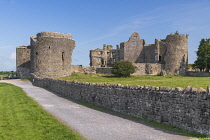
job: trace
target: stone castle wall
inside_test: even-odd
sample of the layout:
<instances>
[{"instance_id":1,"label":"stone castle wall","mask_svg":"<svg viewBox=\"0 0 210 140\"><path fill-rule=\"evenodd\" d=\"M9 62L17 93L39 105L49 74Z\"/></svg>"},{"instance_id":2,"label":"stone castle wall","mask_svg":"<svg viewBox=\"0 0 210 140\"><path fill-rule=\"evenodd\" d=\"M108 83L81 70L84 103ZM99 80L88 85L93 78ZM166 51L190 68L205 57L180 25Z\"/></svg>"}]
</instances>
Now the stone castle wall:
<instances>
[{"instance_id":1,"label":"stone castle wall","mask_svg":"<svg viewBox=\"0 0 210 140\"><path fill-rule=\"evenodd\" d=\"M61 77L67 76L71 74L71 70L72 52L75 46L75 41L71 39L71 35L70 34L66 34L50 32L43 32L37 34L37 38L32 37L31 40L32 44L31 45L32 49L31 60L33 60L32 68L31 68L35 74L41 77L48 77L52 78Z\"/></svg>"},{"instance_id":2,"label":"stone castle wall","mask_svg":"<svg viewBox=\"0 0 210 140\"><path fill-rule=\"evenodd\" d=\"M131 75L156 75L161 73L161 69L162 65L158 63L133 63L133 64L136 68L136 72ZM112 67L102 67L100 68L96 68L96 73L107 74L113 74L111 73Z\"/></svg>"},{"instance_id":3,"label":"stone castle wall","mask_svg":"<svg viewBox=\"0 0 210 140\"><path fill-rule=\"evenodd\" d=\"M110 61L109 63L113 64L116 61L128 61L133 63L149 63L154 64L152 63L162 64L162 68L161 66L159 71L164 71L165 74L172 75L182 76L186 75L187 70L188 58L188 40L186 36L186 35L175 34L171 34L166 37L166 39L160 39L162 40L155 39L155 43L153 44L146 44L145 46L145 41L144 39L140 39L140 35L136 32L135 32L130 36L129 40L124 42L120 43L120 48L115 49L111 49L110 52L112 51L115 52L115 56L108 57L106 56L98 55L96 56L92 55L94 51L96 54L96 52L101 49L91 50L90 56L90 65L93 66L92 62L96 62L101 59L105 59ZM102 65L98 64L100 65L93 65L96 67L110 67L113 65L105 66L107 65ZM143 68L143 64L142 65L141 69ZM140 72L139 73L141 76Z\"/></svg>"},{"instance_id":4,"label":"stone castle wall","mask_svg":"<svg viewBox=\"0 0 210 140\"><path fill-rule=\"evenodd\" d=\"M105 74L112 74L111 70L112 72L112 67L103 67L101 68L96 68L96 73Z\"/></svg>"},{"instance_id":5,"label":"stone castle wall","mask_svg":"<svg viewBox=\"0 0 210 140\"><path fill-rule=\"evenodd\" d=\"M132 86L123 86L118 84L114 85L104 84L85 83L80 82L56 80L44 78L38 78L34 76L31 79L33 85L45 88L49 90L62 95L69 98L90 103L95 105L101 107L125 114L159 122L166 124L189 131L196 132L203 134L210 135L210 87L207 88L207 91L203 91L202 89L197 89L189 87L185 89L178 88L174 89L163 87L139 86L138 85Z\"/></svg>"},{"instance_id":6,"label":"stone castle wall","mask_svg":"<svg viewBox=\"0 0 210 140\"><path fill-rule=\"evenodd\" d=\"M16 65L17 77L20 78L30 78L30 51L31 53L30 48L30 46L20 46L16 48Z\"/></svg>"},{"instance_id":7,"label":"stone castle wall","mask_svg":"<svg viewBox=\"0 0 210 140\"><path fill-rule=\"evenodd\" d=\"M143 62L142 59L143 61L143 56L141 55L143 48L144 44L144 40L142 39L140 39L140 35L136 32L134 32L129 39L129 40L120 44L120 48L123 48L124 54L123 60L133 62L131 63L136 63Z\"/></svg>"},{"instance_id":8,"label":"stone castle wall","mask_svg":"<svg viewBox=\"0 0 210 140\"><path fill-rule=\"evenodd\" d=\"M164 60L165 64L164 66L164 70L168 73L166 74L173 75L177 75L182 76L186 75L188 62L188 40L186 36L184 35L178 35L174 34L172 35L168 35L166 38L166 43L167 49L166 54Z\"/></svg>"},{"instance_id":9,"label":"stone castle wall","mask_svg":"<svg viewBox=\"0 0 210 140\"><path fill-rule=\"evenodd\" d=\"M132 75L155 75L160 74L162 65L158 63L136 63L132 64L137 68L136 72Z\"/></svg>"},{"instance_id":10,"label":"stone castle wall","mask_svg":"<svg viewBox=\"0 0 210 140\"><path fill-rule=\"evenodd\" d=\"M71 65L71 72L74 73L83 73L87 74L92 73L96 73L96 68L94 67L85 67L81 65Z\"/></svg>"}]
</instances>

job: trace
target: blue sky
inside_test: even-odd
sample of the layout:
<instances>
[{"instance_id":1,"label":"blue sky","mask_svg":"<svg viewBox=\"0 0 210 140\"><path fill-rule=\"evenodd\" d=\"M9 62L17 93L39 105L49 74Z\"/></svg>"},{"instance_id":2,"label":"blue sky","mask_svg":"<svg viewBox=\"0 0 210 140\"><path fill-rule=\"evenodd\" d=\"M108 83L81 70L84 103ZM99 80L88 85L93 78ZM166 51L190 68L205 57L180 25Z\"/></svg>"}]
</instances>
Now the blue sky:
<instances>
[{"instance_id":1,"label":"blue sky","mask_svg":"<svg viewBox=\"0 0 210 140\"><path fill-rule=\"evenodd\" d=\"M133 32L139 32L141 38L146 40L146 44L152 44L156 38L161 39L165 38L168 34L173 33L177 30L183 34L189 34L188 48L189 50L188 55L189 63L193 63L196 59L196 52L201 38L210 38L210 18L209 14L210 10L210 0L144 0L0 0L0 71L11 70L15 70L15 52L17 46L25 45L29 45L29 37L40 32L52 32L71 33L76 42L76 46L73 53L73 60L72 64L79 65L89 66L89 50L103 47L103 44L116 45L123 41L127 41L130 36Z\"/></svg>"}]
</instances>

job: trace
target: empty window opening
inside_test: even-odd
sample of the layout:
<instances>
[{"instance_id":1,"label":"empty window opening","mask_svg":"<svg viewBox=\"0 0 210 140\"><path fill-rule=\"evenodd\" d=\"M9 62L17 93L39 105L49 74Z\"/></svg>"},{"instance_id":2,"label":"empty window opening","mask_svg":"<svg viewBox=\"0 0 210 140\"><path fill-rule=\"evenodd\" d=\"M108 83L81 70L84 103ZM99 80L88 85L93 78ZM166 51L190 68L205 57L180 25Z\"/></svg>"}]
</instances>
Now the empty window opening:
<instances>
[{"instance_id":1,"label":"empty window opening","mask_svg":"<svg viewBox=\"0 0 210 140\"><path fill-rule=\"evenodd\" d=\"M133 46L138 46L138 45L137 41L133 41Z\"/></svg>"},{"instance_id":2,"label":"empty window opening","mask_svg":"<svg viewBox=\"0 0 210 140\"><path fill-rule=\"evenodd\" d=\"M159 61L161 61L161 56L159 56Z\"/></svg>"},{"instance_id":3,"label":"empty window opening","mask_svg":"<svg viewBox=\"0 0 210 140\"><path fill-rule=\"evenodd\" d=\"M100 58L98 58L98 62L101 62L102 59Z\"/></svg>"},{"instance_id":4,"label":"empty window opening","mask_svg":"<svg viewBox=\"0 0 210 140\"><path fill-rule=\"evenodd\" d=\"M102 51L99 51L98 54L102 54Z\"/></svg>"},{"instance_id":5,"label":"empty window opening","mask_svg":"<svg viewBox=\"0 0 210 140\"><path fill-rule=\"evenodd\" d=\"M64 52L62 52L62 62L64 62Z\"/></svg>"},{"instance_id":6,"label":"empty window opening","mask_svg":"<svg viewBox=\"0 0 210 140\"><path fill-rule=\"evenodd\" d=\"M132 37L135 39L137 39L137 36Z\"/></svg>"},{"instance_id":7,"label":"empty window opening","mask_svg":"<svg viewBox=\"0 0 210 140\"><path fill-rule=\"evenodd\" d=\"M49 50L51 48L49 45Z\"/></svg>"},{"instance_id":8,"label":"empty window opening","mask_svg":"<svg viewBox=\"0 0 210 140\"><path fill-rule=\"evenodd\" d=\"M38 52L36 52L35 55L38 55Z\"/></svg>"}]
</instances>

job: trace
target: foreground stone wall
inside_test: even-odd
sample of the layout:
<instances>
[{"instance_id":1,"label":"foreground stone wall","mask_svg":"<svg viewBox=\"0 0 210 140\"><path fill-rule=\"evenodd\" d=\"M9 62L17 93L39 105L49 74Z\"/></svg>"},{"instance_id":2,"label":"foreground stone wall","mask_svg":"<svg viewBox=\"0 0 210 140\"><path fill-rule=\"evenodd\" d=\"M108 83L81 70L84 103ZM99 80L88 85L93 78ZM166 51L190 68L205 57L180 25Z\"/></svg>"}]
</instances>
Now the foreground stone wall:
<instances>
[{"instance_id":1,"label":"foreground stone wall","mask_svg":"<svg viewBox=\"0 0 210 140\"><path fill-rule=\"evenodd\" d=\"M210 135L210 87L208 87L206 92L202 89L197 89L189 87L183 90L182 88L177 88L175 89L163 87L139 86L138 85L132 86L113 85L105 84L84 83L72 81L55 80L51 79L43 78L38 78L33 75L31 79L33 85L45 88L52 91L67 97L73 99L90 103L100 107L106 108L118 112L125 114L159 122L166 124L189 131L196 132L203 134Z\"/></svg>"}]
</instances>

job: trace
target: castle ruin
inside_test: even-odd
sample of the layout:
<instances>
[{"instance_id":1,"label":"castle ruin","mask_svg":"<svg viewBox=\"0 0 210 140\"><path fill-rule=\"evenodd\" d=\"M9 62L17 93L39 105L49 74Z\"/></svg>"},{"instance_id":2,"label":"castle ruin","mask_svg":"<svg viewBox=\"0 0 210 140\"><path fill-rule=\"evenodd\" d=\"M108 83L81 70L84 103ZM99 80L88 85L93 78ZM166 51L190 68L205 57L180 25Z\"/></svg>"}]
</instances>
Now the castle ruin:
<instances>
[{"instance_id":1,"label":"castle ruin","mask_svg":"<svg viewBox=\"0 0 210 140\"><path fill-rule=\"evenodd\" d=\"M130 61L137 67L137 71L133 75L145 75L149 74L153 75L161 73L164 75L168 74L173 75L177 75L181 76L186 75L187 70L188 58L188 40L185 35L173 34L168 35L165 39L160 39L162 40L155 39L155 44L145 44L145 39L140 39L140 35L136 32L132 34L128 41L123 42L118 45L116 49L113 49L112 45L108 45L104 44L103 49L90 50L90 67L84 67L80 65L71 65L72 57L72 53L75 46L75 42L72 38L71 34L67 34L52 32L42 32L30 37L30 45L17 47L16 51L17 55L17 76L20 78L29 78L31 73L33 73L39 77L55 78L67 76L71 75L73 72L94 73L111 73L112 65L115 61Z\"/></svg>"},{"instance_id":2,"label":"castle ruin","mask_svg":"<svg viewBox=\"0 0 210 140\"><path fill-rule=\"evenodd\" d=\"M31 43L30 41L30 46L25 46L17 47L16 51L17 55L17 76L21 78L26 78L30 77L30 73L33 73L38 76L41 77L55 78L60 77L67 76L71 74L71 70L72 52L75 46L75 42L72 38L71 34L65 34L53 32L42 32L37 34L37 36L32 36L30 37Z\"/></svg>"},{"instance_id":3,"label":"castle ruin","mask_svg":"<svg viewBox=\"0 0 210 140\"><path fill-rule=\"evenodd\" d=\"M136 75L154 74L163 73L173 75L177 75L181 76L186 75L188 62L188 40L186 36L178 34L173 34L167 35L166 39L160 39L162 40L155 39L155 44L145 44L145 39L140 39L140 35L135 31L131 36L128 41L123 42L114 49L113 50L112 45L106 45L105 43L103 49L90 50L90 65L96 67L101 72L107 71L107 67L111 67L115 61L129 61L133 63L137 68Z\"/></svg>"}]
</instances>

